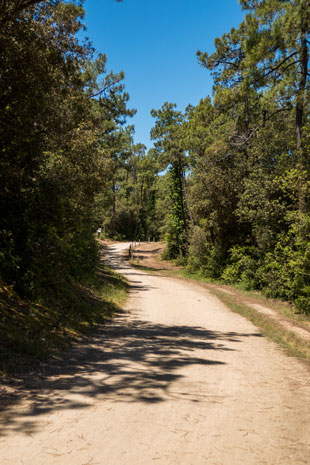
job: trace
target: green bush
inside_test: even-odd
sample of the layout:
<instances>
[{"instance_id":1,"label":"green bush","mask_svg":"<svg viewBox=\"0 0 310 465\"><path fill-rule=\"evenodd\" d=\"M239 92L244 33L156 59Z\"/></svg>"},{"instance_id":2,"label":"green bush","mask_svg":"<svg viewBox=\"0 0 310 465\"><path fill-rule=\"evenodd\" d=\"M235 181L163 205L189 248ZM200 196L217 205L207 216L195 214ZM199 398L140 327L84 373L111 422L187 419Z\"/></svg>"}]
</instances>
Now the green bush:
<instances>
[{"instance_id":1,"label":"green bush","mask_svg":"<svg viewBox=\"0 0 310 465\"><path fill-rule=\"evenodd\" d=\"M206 234L204 230L200 227L196 226L193 232L190 240L188 261L187 268L189 272L195 272L200 270L204 265L208 256L208 250Z\"/></svg>"},{"instance_id":2,"label":"green bush","mask_svg":"<svg viewBox=\"0 0 310 465\"><path fill-rule=\"evenodd\" d=\"M234 246L230 251L230 258L229 263L224 270L221 276L225 283L239 283L247 289L254 289L260 287L258 278L256 274L259 260L259 253L258 249L254 247L244 246Z\"/></svg>"},{"instance_id":3,"label":"green bush","mask_svg":"<svg viewBox=\"0 0 310 465\"><path fill-rule=\"evenodd\" d=\"M300 309L308 313L310 308L310 218L306 215L298 213L288 215L291 222L288 233L282 233L278 236L278 240L273 251L265 255L263 264L258 271L261 281L268 295L287 299L295 302Z\"/></svg>"}]
</instances>

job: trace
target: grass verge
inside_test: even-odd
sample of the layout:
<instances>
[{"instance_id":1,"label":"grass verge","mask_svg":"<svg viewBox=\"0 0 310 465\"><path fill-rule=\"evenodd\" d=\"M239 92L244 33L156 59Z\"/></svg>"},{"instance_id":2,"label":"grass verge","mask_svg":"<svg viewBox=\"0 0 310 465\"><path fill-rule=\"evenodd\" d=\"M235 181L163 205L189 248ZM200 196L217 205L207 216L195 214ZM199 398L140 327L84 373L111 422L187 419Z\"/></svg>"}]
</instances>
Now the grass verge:
<instances>
[{"instance_id":1,"label":"grass verge","mask_svg":"<svg viewBox=\"0 0 310 465\"><path fill-rule=\"evenodd\" d=\"M310 366L310 342L304 340L300 338L292 331L288 330L277 324L278 323L268 316L260 313L243 303L237 295L229 295L219 290L212 289L212 293L218 297L230 310L245 317L261 330L262 334L278 344L285 350L288 355L297 357L306 362Z\"/></svg>"},{"instance_id":2,"label":"grass verge","mask_svg":"<svg viewBox=\"0 0 310 465\"><path fill-rule=\"evenodd\" d=\"M0 286L0 375L5 375L11 372L23 371L38 360L43 360L58 353L67 344L80 339L92 328L109 318L119 311L121 305L126 299L128 285L125 279L108 268L101 266L91 281L86 285L72 282L64 283L60 286L49 289L48 293L41 302L24 302L9 289L4 286Z\"/></svg>"}]
</instances>

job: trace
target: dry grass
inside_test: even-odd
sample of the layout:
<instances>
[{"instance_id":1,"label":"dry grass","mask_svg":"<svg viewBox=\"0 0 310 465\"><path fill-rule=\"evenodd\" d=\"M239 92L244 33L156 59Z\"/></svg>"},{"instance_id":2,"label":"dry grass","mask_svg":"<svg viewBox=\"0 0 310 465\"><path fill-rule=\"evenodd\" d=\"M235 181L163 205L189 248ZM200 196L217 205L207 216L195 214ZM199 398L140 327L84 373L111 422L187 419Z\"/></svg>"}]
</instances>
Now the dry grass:
<instances>
[{"instance_id":1,"label":"dry grass","mask_svg":"<svg viewBox=\"0 0 310 465\"><path fill-rule=\"evenodd\" d=\"M282 326L270 316L261 313L250 307L243 301L241 301L238 295L230 295L220 290L217 290L213 288L212 293L216 295L223 303L233 311L245 317L261 330L262 334L278 344L285 350L288 355L294 356L299 358L306 362L310 368L310 342L301 338L292 330L288 330Z\"/></svg>"},{"instance_id":2,"label":"dry grass","mask_svg":"<svg viewBox=\"0 0 310 465\"><path fill-rule=\"evenodd\" d=\"M10 372L25 370L37 360L44 359L61 351L63 347L69 343L79 339L92 328L101 323L118 311L127 294L127 283L123 278L107 268L100 267L95 277L87 286L72 282L63 284L59 287L50 290L43 302L27 302L20 299L11 290L4 286L0 286L0 374L4 375Z\"/></svg>"}]
</instances>

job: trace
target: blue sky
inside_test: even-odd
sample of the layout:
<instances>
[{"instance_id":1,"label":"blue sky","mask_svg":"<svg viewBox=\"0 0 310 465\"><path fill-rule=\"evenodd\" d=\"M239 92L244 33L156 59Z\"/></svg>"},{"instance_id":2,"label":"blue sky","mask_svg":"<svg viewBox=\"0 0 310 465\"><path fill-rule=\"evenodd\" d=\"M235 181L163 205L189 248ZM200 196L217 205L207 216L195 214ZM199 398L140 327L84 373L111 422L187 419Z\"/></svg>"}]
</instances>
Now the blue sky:
<instances>
[{"instance_id":1,"label":"blue sky","mask_svg":"<svg viewBox=\"0 0 310 465\"><path fill-rule=\"evenodd\" d=\"M126 73L125 85L130 97L129 107L138 109L137 115L128 122L136 127L135 142L141 142L149 147L153 146L148 133L155 122L150 114L152 108L158 109L166 101L175 103L181 111L189 104L196 105L200 99L212 93L212 80L207 70L198 65L196 54L197 50L212 52L214 48L214 39L238 25L242 19L242 12L237 0L123 0L122 4L111 0L85 0L84 7L86 11L85 21L87 28L87 35L94 45L97 51L106 54L108 58L108 69L117 72L122 70Z\"/></svg>"}]
</instances>

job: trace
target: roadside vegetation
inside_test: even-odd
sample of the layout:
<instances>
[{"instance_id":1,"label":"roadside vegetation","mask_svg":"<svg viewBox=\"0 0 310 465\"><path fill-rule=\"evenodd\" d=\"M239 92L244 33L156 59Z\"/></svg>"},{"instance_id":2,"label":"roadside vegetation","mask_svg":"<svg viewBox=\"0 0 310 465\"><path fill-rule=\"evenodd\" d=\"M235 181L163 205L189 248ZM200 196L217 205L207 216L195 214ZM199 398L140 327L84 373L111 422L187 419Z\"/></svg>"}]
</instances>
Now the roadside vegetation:
<instances>
[{"instance_id":1,"label":"roadside vegetation","mask_svg":"<svg viewBox=\"0 0 310 465\"><path fill-rule=\"evenodd\" d=\"M296 333L293 326L289 329L285 329L278 320L270 316L261 313L248 304L246 295L240 298L240 295L230 295L218 289L211 288L212 293L216 295L219 299L233 311L245 317L258 327L263 335L280 345L284 349L288 355L294 356L306 362L310 366L310 325L307 320L299 318L296 314L293 308L285 309L286 316L291 322L306 328L309 332L309 339L304 339ZM255 301L268 306L273 306L272 302L266 300L261 296L257 296ZM284 308L283 303L278 303L276 313L277 311L280 315L284 313Z\"/></svg>"},{"instance_id":2,"label":"roadside vegetation","mask_svg":"<svg viewBox=\"0 0 310 465\"><path fill-rule=\"evenodd\" d=\"M0 285L0 374L4 375L13 372L26 370L36 362L55 356L69 344L87 336L90 329L95 329L97 325L105 322L119 311L127 296L127 281L117 273L101 265L97 270L95 275L86 283L68 282L52 287L48 295L41 299L32 302L23 300L10 288Z\"/></svg>"},{"instance_id":3,"label":"roadside vegetation","mask_svg":"<svg viewBox=\"0 0 310 465\"><path fill-rule=\"evenodd\" d=\"M3 372L15 368L25 368L27 360L41 358L58 350L67 341L81 336L87 329L115 312L127 286L121 279L100 265L100 251L94 234L102 221L98 216L98 209L103 197L108 197L114 166L132 144L132 127L127 126L127 121L136 111L127 107L129 96L124 89L124 72L109 72L106 56L95 51L90 42L78 40L77 33L83 29L84 12L81 2L10 0L0 3L0 144L0 343L1 353L0 368Z\"/></svg>"}]
</instances>

